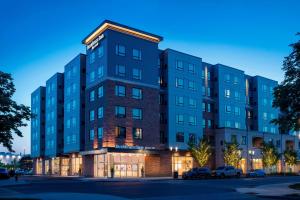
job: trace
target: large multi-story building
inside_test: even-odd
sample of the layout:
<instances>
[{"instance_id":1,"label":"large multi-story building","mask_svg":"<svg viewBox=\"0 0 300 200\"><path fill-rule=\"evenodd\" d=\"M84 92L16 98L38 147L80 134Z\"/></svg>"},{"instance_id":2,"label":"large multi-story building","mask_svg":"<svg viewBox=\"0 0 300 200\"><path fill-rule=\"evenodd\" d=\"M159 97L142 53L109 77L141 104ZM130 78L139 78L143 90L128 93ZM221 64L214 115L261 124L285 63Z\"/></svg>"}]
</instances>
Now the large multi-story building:
<instances>
[{"instance_id":1,"label":"large multi-story building","mask_svg":"<svg viewBox=\"0 0 300 200\"><path fill-rule=\"evenodd\" d=\"M100 177L110 176L113 170L115 177L165 176L169 176L175 171L181 173L197 165L188 150L187 142L195 142L200 138L206 137L213 148L213 155L208 165L213 168L224 164L222 150L227 142L238 142L241 147L241 167L245 172L249 167L262 168L260 149L263 141L273 142L281 153L289 147L299 151L299 137L286 134L280 134L277 127L269 122L278 116L279 111L272 107L272 92L277 82L263 77L247 75L241 70L220 64L215 65L203 62L202 58L170 49L162 50L158 48L159 42L164 39L160 36L109 21L105 21L81 42L86 46L86 55L80 54L65 66L64 74L57 73L46 82L46 127L37 133L36 129L43 121L35 121L32 130L32 137L46 133L45 142L41 136L39 140L32 139L32 155L35 159L36 173L44 173L66 175L80 175ZM43 110L43 105L36 106L32 101L32 109L35 114ZM45 148L45 153L34 152L36 148L41 149ZM282 170L284 163L280 162L276 170ZM32 94L32 99L41 97L35 97L36 91Z\"/></svg>"}]
</instances>

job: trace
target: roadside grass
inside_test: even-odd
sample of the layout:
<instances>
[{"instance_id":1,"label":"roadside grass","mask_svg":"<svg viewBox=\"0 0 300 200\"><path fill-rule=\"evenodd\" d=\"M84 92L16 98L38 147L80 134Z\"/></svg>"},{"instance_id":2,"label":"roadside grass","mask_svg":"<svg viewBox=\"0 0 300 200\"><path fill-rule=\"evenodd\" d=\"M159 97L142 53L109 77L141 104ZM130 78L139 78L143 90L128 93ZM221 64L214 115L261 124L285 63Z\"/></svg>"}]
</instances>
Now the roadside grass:
<instances>
[{"instance_id":1,"label":"roadside grass","mask_svg":"<svg viewBox=\"0 0 300 200\"><path fill-rule=\"evenodd\" d=\"M300 183L295 184L291 185L290 184L289 188L297 190L300 190Z\"/></svg>"}]
</instances>

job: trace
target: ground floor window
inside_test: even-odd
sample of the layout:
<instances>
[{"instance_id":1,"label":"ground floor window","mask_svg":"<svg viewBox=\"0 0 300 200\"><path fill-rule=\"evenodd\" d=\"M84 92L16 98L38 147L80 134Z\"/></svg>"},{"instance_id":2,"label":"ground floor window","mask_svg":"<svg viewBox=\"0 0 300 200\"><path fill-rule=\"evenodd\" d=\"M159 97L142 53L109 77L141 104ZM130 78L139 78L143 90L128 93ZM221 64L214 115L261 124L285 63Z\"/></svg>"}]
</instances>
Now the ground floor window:
<instances>
[{"instance_id":1,"label":"ground floor window","mask_svg":"<svg viewBox=\"0 0 300 200\"><path fill-rule=\"evenodd\" d=\"M59 175L60 173L60 159L58 158L52 158L52 164L51 162L52 168L52 174L55 175Z\"/></svg>"},{"instance_id":2,"label":"ground floor window","mask_svg":"<svg viewBox=\"0 0 300 200\"><path fill-rule=\"evenodd\" d=\"M61 176L68 176L70 173L69 158L62 158L61 161Z\"/></svg>"},{"instance_id":3,"label":"ground floor window","mask_svg":"<svg viewBox=\"0 0 300 200\"><path fill-rule=\"evenodd\" d=\"M43 164L42 159L37 159L36 166L36 174L42 174L42 162Z\"/></svg>"},{"instance_id":4,"label":"ground floor window","mask_svg":"<svg viewBox=\"0 0 300 200\"><path fill-rule=\"evenodd\" d=\"M71 160L71 173L70 175L80 176L82 173L82 157L80 156L76 157L72 157Z\"/></svg>"},{"instance_id":5,"label":"ground floor window","mask_svg":"<svg viewBox=\"0 0 300 200\"><path fill-rule=\"evenodd\" d=\"M182 175L183 172L190 170L193 166L193 158L190 156L172 156L172 172L177 171L179 175Z\"/></svg>"}]
</instances>

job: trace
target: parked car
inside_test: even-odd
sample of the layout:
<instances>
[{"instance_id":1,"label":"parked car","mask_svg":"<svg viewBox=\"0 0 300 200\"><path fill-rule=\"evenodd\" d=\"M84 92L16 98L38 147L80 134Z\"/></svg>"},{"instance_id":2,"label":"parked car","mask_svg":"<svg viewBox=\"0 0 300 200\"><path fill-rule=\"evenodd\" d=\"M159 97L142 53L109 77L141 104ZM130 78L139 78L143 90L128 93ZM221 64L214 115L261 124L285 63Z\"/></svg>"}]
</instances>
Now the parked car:
<instances>
[{"instance_id":1,"label":"parked car","mask_svg":"<svg viewBox=\"0 0 300 200\"><path fill-rule=\"evenodd\" d=\"M217 177L223 178L228 177L240 177L242 174L242 170L240 169L238 169L232 166L220 166L222 167L218 167L214 172L213 175Z\"/></svg>"},{"instance_id":2,"label":"parked car","mask_svg":"<svg viewBox=\"0 0 300 200\"><path fill-rule=\"evenodd\" d=\"M207 178L211 176L211 170L209 168L205 167L200 167L202 168L194 168L188 171L183 173L182 178L185 179L194 179L203 178Z\"/></svg>"},{"instance_id":3,"label":"parked car","mask_svg":"<svg viewBox=\"0 0 300 200\"><path fill-rule=\"evenodd\" d=\"M4 168L0 168L0 179L9 179L10 177L8 173L7 169Z\"/></svg>"},{"instance_id":4,"label":"parked car","mask_svg":"<svg viewBox=\"0 0 300 200\"><path fill-rule=\"evenodd\" d=\"M265 171L262 169L257 169L247 172L246 176L249 177L265 177L266 175Z\"/></svg>"}]
</instances>

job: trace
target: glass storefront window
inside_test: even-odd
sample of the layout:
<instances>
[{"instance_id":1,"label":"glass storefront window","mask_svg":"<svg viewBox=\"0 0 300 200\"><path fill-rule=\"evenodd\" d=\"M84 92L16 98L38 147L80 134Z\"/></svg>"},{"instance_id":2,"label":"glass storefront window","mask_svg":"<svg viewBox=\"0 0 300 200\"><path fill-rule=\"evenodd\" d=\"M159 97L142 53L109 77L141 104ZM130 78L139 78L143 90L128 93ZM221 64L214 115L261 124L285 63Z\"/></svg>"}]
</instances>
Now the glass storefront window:
<instances>
[{"instance_id":1,"label":"glass storefront window","mask_svg":"<svg viewBox=\"0 0 300 200\"><path fill-rule=\"evenodd\" d=\"M172 172L173 172L177 171L179 175L182 175L183 172L190 170L193 166L193 158L189 156L173 156L172 159Z\"/></svg>"}]
</instances>

